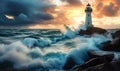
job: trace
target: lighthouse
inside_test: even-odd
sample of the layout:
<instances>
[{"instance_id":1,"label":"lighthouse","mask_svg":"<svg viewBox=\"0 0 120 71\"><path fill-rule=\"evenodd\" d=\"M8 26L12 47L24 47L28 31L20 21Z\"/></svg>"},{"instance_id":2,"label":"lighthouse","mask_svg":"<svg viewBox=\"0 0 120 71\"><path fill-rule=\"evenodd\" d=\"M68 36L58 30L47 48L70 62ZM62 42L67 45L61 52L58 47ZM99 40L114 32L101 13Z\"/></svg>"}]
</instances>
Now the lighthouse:
<instances>
[{"instance_id":1,"label":"lighthouse","mask_svg":"<svg viewBox=\"0 0 120 71\"><path fill-rule=\"evenodd\" d=\"M85 20L85 24L86 28L93 27L92 22L92 15L91 17L92 10L91 5L88 3L85 10L86 16Z\"/></svg>"}]
</instances>

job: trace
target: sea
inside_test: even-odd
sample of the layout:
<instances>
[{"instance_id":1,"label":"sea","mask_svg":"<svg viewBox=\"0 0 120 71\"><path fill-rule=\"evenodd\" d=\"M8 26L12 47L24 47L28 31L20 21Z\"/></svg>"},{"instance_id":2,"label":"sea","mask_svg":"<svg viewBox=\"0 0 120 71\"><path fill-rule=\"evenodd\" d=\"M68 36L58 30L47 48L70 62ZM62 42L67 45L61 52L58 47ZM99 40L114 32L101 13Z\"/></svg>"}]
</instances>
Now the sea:
<instances>
[{"instance_id":1,"label":"sea","mask_svg":"<svg viewBox=\"0 0 120 71\"><path fill-rule=\"evenodd\" d=\"M112 40L111 34L103 35L94 34L91 36L83 35L85 36L78 35L76 31L73 31L67 28L65 32L61 32L60 30L54 29L0 29L0 62L7 61L9 61L13 63L14 68L19 69L28 69L31 71L66 71L62 69L66 63L68 59L73 60L76 65L83 64L89 57L87 53L88 50L100 50L99 47L99 45L103 42L110 40Z\"/></svg>"}]
</instances>

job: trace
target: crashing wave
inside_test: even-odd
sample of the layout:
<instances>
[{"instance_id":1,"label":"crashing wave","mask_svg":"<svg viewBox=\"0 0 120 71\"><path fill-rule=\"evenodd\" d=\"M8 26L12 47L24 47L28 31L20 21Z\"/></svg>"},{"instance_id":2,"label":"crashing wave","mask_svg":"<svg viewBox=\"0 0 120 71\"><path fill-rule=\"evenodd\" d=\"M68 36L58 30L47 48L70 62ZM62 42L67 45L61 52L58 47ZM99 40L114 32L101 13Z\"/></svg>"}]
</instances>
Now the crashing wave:
<instances>
[{"instance_id":1,"label":"crashing wave","mask_svg":"<svg viewBox=\"0 0 120 71\"><path fill-rule=\"evenodd\" d=\"M75 36L74 32L70 30L70 28L69 27L64 35L66 35L61 37L55 38L54 37L54 41L55 43L53 45L53 40L51 40L48 38L41 38L37 39L33 38L25 38L24 40L16 42L11 43L13 44L3 46L5 45L0 46L0 62L7 61L9 61L13 63L14 68L21 69L35 69L33 68L40 70L55 70L57 71L62 70L63 66L67 63L68 60L74 60L72 61L76 64L80 64L85 63L83 62L90 57L87 55L87 51L90 50L98 50L100 49L96 46L98 45L102 42L106 41L108 39L104 36L100 35L96 35L96 34L91 36L91 37L86 38L83 36ZM52 45L48 47L50 48L42 48L49 45ZM62 40L66 38L70 38L72 39ZM61 40L60 42L56 42L59 40ZM70 45L71 43L72 45L72 46ZM73 37L75 38L72 38Z\"/></svg>"},{"instance_id":2,"label":"crashing wave","mask_svg":"<svg viewBox=\"0 0 120 71\"><path fill-rule=\"evenodd\" d=\"M32 47L36 46L40 47L44 47L50 45L51 44L51 40L50 40L46 38L34 39L36 38L25 38L23 41L23 42L26 46L31 48Z\"/></svg>"},{"instance_id":3,"label":"crashing wave","mask_svg":"<svg viewBox=\"0 0 120 71\"><path fill-rule=\"evenodd\" d=\"M76 36L75 32L71 30L68 26L65 25L66 31L64 34L64 36L68 38L72 38Z\"/></svg>"}]
</instances>

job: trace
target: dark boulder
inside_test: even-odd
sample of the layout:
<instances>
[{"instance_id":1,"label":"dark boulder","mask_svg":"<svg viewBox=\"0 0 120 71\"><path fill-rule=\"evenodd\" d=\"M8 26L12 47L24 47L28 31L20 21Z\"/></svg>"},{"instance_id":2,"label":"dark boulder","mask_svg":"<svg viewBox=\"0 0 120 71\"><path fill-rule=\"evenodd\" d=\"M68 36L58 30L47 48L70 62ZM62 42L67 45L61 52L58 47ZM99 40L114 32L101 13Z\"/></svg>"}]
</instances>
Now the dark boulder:
<instances>
[{"instance_id":1,"label":"dark boulder","mask_svg":"<svg viewBox=\"0 0 120 71\"><path fill-rule=\"evenodd\" d=\"M108 40L108 41L103 42L100 44L101 46L108 45L113 41Z\"/></svg>"},{"instance_id":2,"label":"dark boulder","mask_svg":"<svg viewBox=\"0 0 120 71\"><path fill-rule=\"evenodd\" d=\"M70 58L69 57L66 61L64 66L63 67L64 70L68 70L73 68L76 64L74 60Z\"/></svg>"},{"instance_id":3,"label":"dark boulder","mask_svg":"<svg viewBox=\"0 0 120 71\"><path fill-rule=\"evenodd\" d=\"M103 51L99 51L91 50L87 52L89 53L88 54L90 58L95 58L105 56L114 57L114 53L113 52Z\"/></svg>"},{"instance_id":4,"label":"dark boulder","mask_svg":"<svg viewBox=\"0 0 120 71\"><path fill-rule=\"evenodd\" d=\"M26 71L28 70L19 69L15 69L13 63L9 61L2 61L4 62L0 62L0 71Z\"/></svg>"},{"instance_id":5,"label":"dark boulder","mask_svg":"<svg viewBox=\"0 0 120 71\"><path fill-rule=\"evenodd\" d=\"M113 36L111 37L115 38L119 37L120 39L120 30L117 31L111 35Z\"/></svg>"},{"instance_id":6,"label":"dark boulder","mask_svg":"<svg viewBox=\"0 0 120 71\"><path fill-rule=\"evenodd\" d=\"M99 71L99 68L101 67L98 67L98 69L94 69L96 67L97 68L97 67L96 66L100 66L105 64L110 63L113 59L114 56L108 55L104 55L106 56L102 56L94 58L93 58L83 64L76 67L74 71ZM106 68L107 68L107 67L106 66ZM102 70L101 69L101 71L102 71ZM104 71L104 70L103 69L103 71Z\"/></svg>"},{"instance_id":7,"label":"dark boulder","mask_svg":"<svg viewBox=\"0 0 120 71\"><path fill-rule=\"evenodd\" d=\"M2 61L4 62L0 62L0 71L7 69L13 68L13 63L8 61Z\"/></svg>"},{"instance_id":8,"label":"dark boulder","mask_svg":"<svg viewBox=\"0 0 120 71\"><path fill-rule=\"evenodd\" d=\"M80 30L79 34L82 35L91 35L95 33L98 34L105 34L107 31L104 29L103 29L96 27L90 27L85 30Z\"/></svg>"},{"instance_id":9,"label":"dark boulder","mask_svg":"<svg viewBox=\"0 0 120 71\"><path fill-rule=\"evenodd\" d=\"M120 60L118 61L112 61L108 63L103 63L95 66L89 67L83 70L82 71L120 71ZM77 71L81 71L82 70L75 70Z\"/></svg>"},{"instance_id":10,"label":"dark boulder","mask_svg":"<svg viewBox=\"0 0 120 71\"><path fill-rule=\"evenodd\" d=\"M105 44L104 43L101 49L105 51L118 51L116 52L120 51L120 38L116 38L112 40L113 41Z\"/></svg>"}]
</instances>

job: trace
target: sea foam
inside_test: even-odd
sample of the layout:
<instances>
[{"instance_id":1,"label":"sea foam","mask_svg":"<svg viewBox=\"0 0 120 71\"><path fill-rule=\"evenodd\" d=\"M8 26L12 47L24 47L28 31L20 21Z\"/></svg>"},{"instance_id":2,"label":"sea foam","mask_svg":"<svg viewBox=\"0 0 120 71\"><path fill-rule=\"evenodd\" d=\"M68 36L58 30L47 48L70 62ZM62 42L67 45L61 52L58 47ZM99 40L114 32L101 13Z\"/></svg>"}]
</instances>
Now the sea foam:
<instances>
[{"instance_id":1,"label":"sea foam","mask_svg":"<svg viewBox=\"0 0 120 71\"><path fill-rule=\"evenodd\" d=\"M39 39L33 38L25 38L22 40L15 42L12 43L8 45L4 45L0 46L0 62L7 61L13 62L14 68L21 69L30 69L44 70L58 70L56 71L62 70L62 69L64 65L67 61L69 59L73 60L76 65L78 64L82 64L86 61L85 60L89 58L88 54L87 53L88 50L98 50L100 49L96 46L103 42L109 40L109 37L107 40L107 37L102 35L99 35L95 34L90 37L79 36L74 34L75 33L70 30L66 30L68 31L63 35L65 36L59 37L57 37L61 39L60 40L58 43L57 40L53 44L53 41L48 38L37 38ZM73 34L72 36L69 32L72 32ZM69 39L70 37L72 39ZM68 37L69 35L69 38Z\"/></svg>"}]
</instances>

